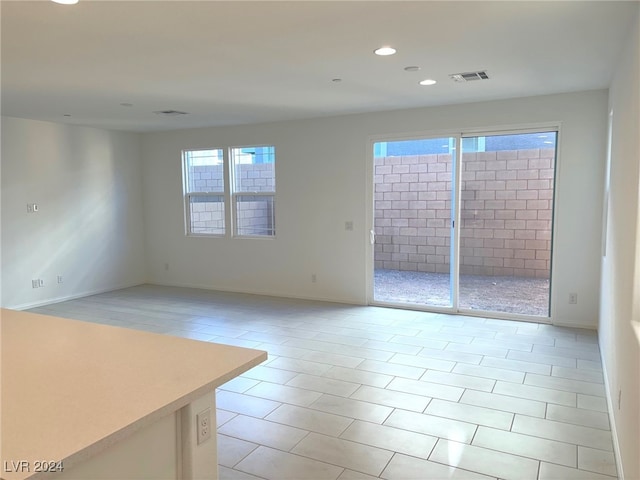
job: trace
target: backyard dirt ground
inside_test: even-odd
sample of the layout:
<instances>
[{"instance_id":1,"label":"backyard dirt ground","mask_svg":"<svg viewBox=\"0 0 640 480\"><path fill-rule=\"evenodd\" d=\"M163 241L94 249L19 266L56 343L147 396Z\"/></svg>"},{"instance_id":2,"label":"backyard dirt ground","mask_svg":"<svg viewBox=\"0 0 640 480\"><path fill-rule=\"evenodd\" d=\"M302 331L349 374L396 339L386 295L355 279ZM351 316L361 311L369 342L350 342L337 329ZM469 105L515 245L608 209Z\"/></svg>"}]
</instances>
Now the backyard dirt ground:
<instances>
[{"instance_id":1,"label":"backyard dirt ground","mask_svg":"<svg viewBox=\"0 0 640 480\"><path fill-rule=\"evenodd\" d=\"M547 317L549 313L549 279L495 276L460 275L460 308L478 310L541 316ZM374 300L380 302L417 304L433 306L450 306L450 278L448 274L375 269Z\"/></svg>"}]
</instances>

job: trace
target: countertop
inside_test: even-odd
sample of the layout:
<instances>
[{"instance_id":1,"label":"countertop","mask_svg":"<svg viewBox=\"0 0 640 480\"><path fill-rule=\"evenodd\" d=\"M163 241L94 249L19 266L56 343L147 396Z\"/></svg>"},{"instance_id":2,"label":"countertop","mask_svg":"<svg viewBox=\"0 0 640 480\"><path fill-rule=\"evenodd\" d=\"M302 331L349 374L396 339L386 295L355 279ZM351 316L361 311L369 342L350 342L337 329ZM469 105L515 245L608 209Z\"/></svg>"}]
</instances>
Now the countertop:
<instances>
[{"instance_id":1,"label":"countertop","mask_svg":"<svg viewBox=\"0 0 640 480\"><path fill-rule=\"evenodd\" d=\"M8 480L23 480L34 472L6 472L5 462L30 462L32 469L35 461L62 461L66 469L87 459L138 430L179 409L266 359L266 352L175 337L24 312L0 309L1 351L0 438L2 477Z\"/></svg>"}]
</instances>

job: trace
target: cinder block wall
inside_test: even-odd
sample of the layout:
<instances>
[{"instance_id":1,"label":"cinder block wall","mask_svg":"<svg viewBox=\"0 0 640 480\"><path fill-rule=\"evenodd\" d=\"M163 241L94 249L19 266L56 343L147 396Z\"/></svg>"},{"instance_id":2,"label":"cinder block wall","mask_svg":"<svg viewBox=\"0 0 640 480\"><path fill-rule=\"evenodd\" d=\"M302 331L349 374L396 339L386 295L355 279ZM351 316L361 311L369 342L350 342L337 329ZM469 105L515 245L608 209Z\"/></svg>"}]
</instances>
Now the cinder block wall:
<instances>
[{"instance_id":1,"label":"cinder block wall","mask_svg":"<svg viewBox=\"0 0 640 480\"><path fill-rule=\"evenodd\" d=\"M550 259L555 150L551 149L533 149L470 153L463 154L462 168L461 217L461 274L518 276L548 278L550 271ZM375 267L398 270L449 273L451 198L451 155L433 154L398 157L375 158Z\"/></svg>"},{"instance_id":2,"label":"cinder block wall","mask_svg":"<svg viewBox=\"0 0 640 480\"><path fill-rule=\"evenodd\" d=\"M191 208L192 233L208 233L212 231L221 231L224 227L224 196L223 169L221 164L212 166L197 166L191 167L190 177L194 183L194 188L202 192L220 192L219 194L213 193L209 201L192 203ZM273 204L268 197L252 197L249 193L242 201L238 202L236 219L238 232L242 234L249 231L255 233L267 233L273 229ZM275 192L274 164L269 162L264 164L241 164L237 166L236 175L240 176L242 192Z\"/></svg>"}]
</instances>

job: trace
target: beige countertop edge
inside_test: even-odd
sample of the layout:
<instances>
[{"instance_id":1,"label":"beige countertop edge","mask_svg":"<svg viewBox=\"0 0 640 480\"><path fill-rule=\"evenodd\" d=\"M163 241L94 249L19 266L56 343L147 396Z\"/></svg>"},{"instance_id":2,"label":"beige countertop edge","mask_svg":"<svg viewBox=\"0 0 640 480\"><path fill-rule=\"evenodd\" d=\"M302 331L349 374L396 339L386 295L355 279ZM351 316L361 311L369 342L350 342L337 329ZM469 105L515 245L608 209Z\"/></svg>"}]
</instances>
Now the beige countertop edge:
<instances>
[{"instance_id":1,"label":"beige countertop edge","mask_svg":"<svg viewBox=\"0 0 640 480\"><path fill-rule=\"evenodd\" d=\"M181 397L159 409L154 411L132 423L86 447L82 450L62 459L54 459L61 462L66 470L87 460L132 435L139 430L152 424L156 421L175 412L199 398L210 392L214 392L217 387L258 365L267 359L267 352L261 351L262 355L216 379ZM51 473L44 472L32 473L23 477L19 476L11 479L13 480L27 479L32 480L43 480L50 477Z\"/></svg>"}]
</instances>

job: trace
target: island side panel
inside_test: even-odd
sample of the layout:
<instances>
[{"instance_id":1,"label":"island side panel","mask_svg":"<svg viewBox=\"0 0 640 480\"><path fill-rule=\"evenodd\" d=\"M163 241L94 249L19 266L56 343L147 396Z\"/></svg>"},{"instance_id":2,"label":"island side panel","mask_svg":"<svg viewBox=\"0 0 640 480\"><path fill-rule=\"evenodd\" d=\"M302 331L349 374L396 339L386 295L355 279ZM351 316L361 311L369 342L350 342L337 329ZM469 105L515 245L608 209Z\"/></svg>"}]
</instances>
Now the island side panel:
<instances>
[{"instance_id":1,"label":"island side panel","mask_svg":"<svg viewBox=\"0 0 640 480\"><path fill-rule=\"evenodd\" d=\"M178 413L181 454L179 458L180 468L182 475L181 480L218 480L217 442L216 423L216 410L215 393L213 392L199 398L181 409ZM204 419L208 417L208 426ZM202 437L208 437L203 442Z\"/></svg>"},{"instance_id":2,"label":"island side panel","mask_svg":"<svg viewBox=\"0 0 640 480\"><path fill-rule=\"evenodd\" d=\"M215 392L210 392L171 415L165 417L82 463L56 473L36 475L35 477L50 480L120 480L125 479L148 480L218 480L218 475ZM198 424L199 415L208 411L208 425ZM206 434L208 429L209 436L205 441L198 442L199 431Z\"/></svg>"},{"instance_id":3,"label":"island side panel","mask_svg":"<svg viewBox=\"0 0 640 480\"><path fill-rule=\"evenodd\" d=\"M39 474L34 478L50 480L120 480L125 479L148 480L166 480L173 479L180 480L178 465L178 456L181 452L178 411L162 418L150 425L141 429L127 438L112 445L100 453L70 468L66 468L61 472L50 474Z\"/></svg>"}]
</instances>

